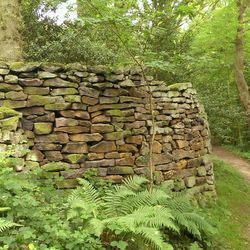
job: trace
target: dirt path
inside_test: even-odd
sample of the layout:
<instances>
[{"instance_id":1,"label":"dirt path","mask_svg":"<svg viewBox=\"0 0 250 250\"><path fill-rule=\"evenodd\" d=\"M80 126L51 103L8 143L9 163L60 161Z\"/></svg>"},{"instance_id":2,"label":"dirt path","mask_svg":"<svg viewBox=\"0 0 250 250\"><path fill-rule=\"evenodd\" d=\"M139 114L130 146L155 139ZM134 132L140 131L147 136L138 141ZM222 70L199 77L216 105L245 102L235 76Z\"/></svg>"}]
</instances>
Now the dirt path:
<instances>
[{"instance_id":1,"label":"dirt path","mask_svg":"<svg viewBox=\"0 0 250 250\"><path fill-rule=\"evenodd\" d=\"M222 160L236 168L248 182L250 185L250 163L246 160L237 156L223 148L219 146L213 146L213 154Z\"/></svg>"}]
</instances>

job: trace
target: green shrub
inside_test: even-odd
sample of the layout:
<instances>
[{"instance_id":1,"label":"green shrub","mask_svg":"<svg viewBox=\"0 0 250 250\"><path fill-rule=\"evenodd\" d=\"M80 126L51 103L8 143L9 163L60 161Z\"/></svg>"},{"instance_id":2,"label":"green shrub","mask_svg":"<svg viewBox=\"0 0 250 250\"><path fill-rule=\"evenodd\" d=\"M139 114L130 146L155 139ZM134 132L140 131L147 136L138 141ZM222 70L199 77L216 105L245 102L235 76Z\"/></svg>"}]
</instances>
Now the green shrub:
<instances>
[{"instance_id":1,"label":"green shrub","mask_svg":"<svg viewBox=\"0 0 250 250\"><path fill-rule=\"evenodd\" d=\"M118 249L171 249L177 245L189 250L189 245L195 241L201 244L213 231L210 225L199 215L191 204L189 197L183 193L173 193L167 185L155 187L151 193L147 189L147 179L136 176L125 180L123 185L112 185L96 178L92 172L87 173L87 179L79 179L79 187L74 190L61 190L55 189L54 184L55 179L44 179L43 171L40 169L27 172L17 173L13 172L12 168L5 167L2 162L0 170L0 206L5 207L11 207L11 210L4 212L4 220L17 222L21 227L8 228L12 225L3 225L1 229L6 229L0 235L0 249L19 249L41 250L46 249L55 250L64 249L85 250Z\"/></svg>"}]
</instances>

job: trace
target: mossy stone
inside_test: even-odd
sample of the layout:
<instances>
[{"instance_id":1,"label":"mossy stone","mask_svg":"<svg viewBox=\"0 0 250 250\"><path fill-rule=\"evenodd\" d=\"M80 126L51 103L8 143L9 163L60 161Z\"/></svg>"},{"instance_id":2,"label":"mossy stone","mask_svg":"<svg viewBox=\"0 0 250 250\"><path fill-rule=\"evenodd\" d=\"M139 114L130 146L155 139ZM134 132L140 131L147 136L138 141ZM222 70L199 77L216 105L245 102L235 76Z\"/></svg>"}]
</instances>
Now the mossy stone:
<instances>
[{"instance_id":1,"label":"mossy stone","mask_svg":"<svg viewBox=\"0 0 250 250\"><path fill-rule=\"evenodd\" d=\"M134 172L133 167L127 166L118 166L114 167L109 167L107 171L108 174L113 175L130 175L134 174Z\"/></svg>"},{"instance_id":2,"label":"mossy stone","mask_svg":"<svg viewBox=\"0 0 250 250\"><path fill-rule=\"evenodd\" d=\"M57 102L59 99L56 97L47 96L37 95L30 95L28 99L27 105L28 107L35 106L43 106L47 104L51 104Z\"/></svg>"},{"instance_id":3,"label":"mossy stone","mask_svg":"<svg viewBox=\"0 0 250 250\"><path fill-rule=\"evenodd\" d=\"M1 83L0 86L0 91L6 92L13 91L22 91L22 87L16 84L11 84Z\"/></svg>"},{"instance_id":4,"label":"mossy stone","mask_svg":"<svg viewBox=\"0 0 250 250\"><path fill-rule=\"evenodd\" d=\"M27 72L31 72L35 70L39 67L39 64L37 63L32 63L16 62L12 62L14 63L10 64L10 70L18 73Z\"/></svg>"},{"instance_id":5,"label":"mossy stone","mask_svg":"<svg viewBox=\"0 0 250 250\"><path fill-rule=\"evenodd\" d=\"M13 84L18 83L18 77L15 75L6 75L4 79L5 82L8 83L15 83Z\"/></svg>"},{"instance_id":6,"label":"mossy stone","mask_svg":"<svg viewBox=\"0 0 250 250\"><path fill-rule=\"evenodd\" d=\"M122 117L123 115L122 111L121 110L113 109L115 110L110 110L106 111L106 114L112 116Z\"/></svg>"},{"instance_id":7,"label":"mossy stone","mask_svg":"<svg viewBox=\"0 0 250 250\"><path fill-rule=\"evenodd\" d=\"M81 103L81 96L75 95L68 95L64 97L64 99L66 102L73 103Z\"/></svg>"},{"instance_id":8,"label":"mossy stone","mask_svg":"<svg viewBox=\"0 0 250 250\"><path fill-rule=\"evenodd\" d=\"M83 154L70 154L65 157L65 158L68 162L73 164L82 163L86 158L87 157Z\"/></svg>"},{"instance_id":9,"label":"mossy stone","mask_svg":"<svg viewBox=\"0 0 250 250\"><path fill-rule=\"evenodd\" d=\"M144 166L148 166L149 159L148 155L144 156L140 156L136 159L135 163L136 165L141 167Z\"/></svg>"},{"instance_id":10,"label":"mossy stone","mask_svg":"<svg viewBox=\"0 0 250 250\"><path fill-rule=\"evenodd\" d=\"M206 176L206 168L202 166L198 167L197 170L198 176Z\"/></svg>"},{"instance_id":11,"label":"mossy stone","mask_svg":"<svg viewBox=\"0 0 250 250\"><path fill-rule=\"evenodd\" d=\"M60 189L70 189L76 187L78 185L78 181L75 179L66 179L68 180L58 181L56 183L56 187Z\"/></svg>"},{"instance_id":12,"label":"mossy stone","mask_svg":"<svg viewBox=\"0 0 250 250\"><path fill-rule=\"evenodd\" d=\"M59 171L60 171L64 170L69 169L69 165L68 163L58 162L52 162L48 163L42 166L42 169L48 172Z\"/></svg>"},{"instance_id":13,"label":"mossy stone","mask_svg":"<svg viewBox=\"0 0 250 250\"><path fill-rule=\"evenodd\" d=\"M180 191L184 189L185 189L186 185L185 187L185 183L183 179L177 179L179 180L175 180L174 183L174 190L176 191Z\"/></svg>"},{"instance_id":14,"label":"mossy stone","mask_svg":"<svg viewBox=\"0 0 250 250\"><path fill-rule=\"evenodd\" d=\"M40 123L34 123L34 132L39 135L41 135L50 134L52 131L52 123L48 123L42 122Z\"/></svg>"},{"instance_id":15,"label":"mossy stone","mask_svg":"<svg viewBox=\"0 0 250 250\"><path fill-rule=\"evenodd\" d=\"M59 111L65 110L70 108L71 104L72 103L56 103L52 104L49 104L45 105L45 108L46 110Z\"/></svg>"},{"instance_id":16,"label":"mossy stone","mask_svg":"<svg viewBox=\"0 0 250 250\"><path fill-rule=\"evenodd\" d=\"M105 138L103 139L109 141L118 140L122 139L131 135L131 132L129 131L120 131L118 132L113 132L105 134L104 134L103 138Z\"/></svg>"},{"instance_id":17,"label":"mossy stone","mask_svg":"<svg viewBox=\"0 0 250 250\"><path fill-rule=\"evenodd\" d=\"M19 112L7 107L3 106L1 107L0 108L0 119L12 117L15 117L13 116L21 118L22 117L22 113Z\"/></svg>"},{"instance_id":18,"label":"mossy stone","mask_svg":"<svg viewBox=\"0 0 250 250\"><path fill-rule=\"evenodd\" d=\"M46 179L54 179L59 177L60 175L60 173L58 172L44 172L41 174L41 178L42 177Z\"/></svg>"},{"instance_id":19,"label":"mossy stone","mask_svg":"<svg viewBox=\"0 0 250 250\"><path fill-rule=\"evenodd\" d=\"M191 177L187 177L186 180L186 186L189 188L194 187L196 183L196 177L194 176L189 176Z\"/></svg>"},{"instance_id":20,"label":"mossy stone","mask_svg":"<svg viewBox=\"0 0 250 250\"><path fill-rule=\"evenodd\" d=\"M53 73L45 71L41 71L39 72L38 73L38 78L44 79L48 79L57 77L57 75Z\"/></svg>"},{"instance_id":21,"label":"mossy stone","mask_svg":"<svg viewBox=\"0 0 250 250\"><path fill-rule=\"evenodd\" d=\"M192 86L192 84L190 83L177 83L173 84L167 87L167 90L174 91L179 91L184 90L188 88L191 88Z\"/></svg>"},{"instance_id":22,"label":"mossy stone","mask_svg":"<svg viewBox=\"0 0 250 250\"><path fill-rule=\"evenodd\" d=\"M25 163L23 158L8 158L6 162L6 166L8 167L12 167L16 169L18 169L23 168Z\"/></svg>"},{"instance_id":23,"label":"mossy stone","mask_svg":"<svg viewBox=\"0 0 250 250\"><path fill-rule=\"evenodd\" d=\"M30 86L32 87L24 87L24 92L25 94L34 95L40 95L38 96L44 95L48 95L50 91L49 87L36 87Z\"/></svg>"},{"instance_id":24,"label":"mossy stone","mask_svg":"<svg viewBox=\"0 0 250 250\"><path fill-rule=\"evenodd\" d=\"M8 69L2 69L1 67L0 71L0 75L5 75L9 74L10 70Z\"/></svg>"},{"instance_id":25,"label":"mossy stone","mask_svg":"<svg viewBox=\"0 0 250 250\"><path fill-rule=\"evenodd\" d=\"M32 170L38 168L39 168L39 163L38 162L30 161L26 161L25 163L25 167L30 170Z\"/></svg>"},{"instance_id":26,"label":"mossy stone","mask_svg":"<svg viewBox=\"0 0 250 250\"><path fill-rule=\"evenodd\" d=\"M25 108L27 104L27 102L25 101L15 101L9 100L5 100L1 102L1 105L6 107L14 109L19 108Z\"/></svg>"},{"instance_id":27,"label":"mossy stone","mask_svg":"<svg viewBox=\"0 0 250 250\"><path fill-rule=\"evenodd\" d=\"M14 132L17 128L19 120L19 117L15 116L17 117L11 117L0 120L0 128L8 129L9 130L14 130Z\"/></svg>"}]
</instances>

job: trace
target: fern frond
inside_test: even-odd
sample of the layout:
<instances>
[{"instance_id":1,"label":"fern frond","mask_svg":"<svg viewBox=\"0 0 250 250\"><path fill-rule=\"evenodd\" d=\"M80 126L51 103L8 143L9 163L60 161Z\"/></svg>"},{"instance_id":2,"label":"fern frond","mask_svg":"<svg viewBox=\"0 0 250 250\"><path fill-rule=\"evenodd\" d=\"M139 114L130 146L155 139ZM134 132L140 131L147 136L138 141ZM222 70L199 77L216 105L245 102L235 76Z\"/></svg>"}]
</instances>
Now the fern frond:
<instances>
[{"instance_id":1,"label":"fern frond","mask_svg":"<svg viewBox=\"0 0 250 250\"><path fill-rule=\"evenodd\" d=\"M201 216L199 214L193 213L184 213L184 215L186 218L186 220L190 221L195 224L198 230L202 233L209 234L213 234L215 233L215 229Z\"/></svg>"},{"instance_id":2,"label":"fern frond","mask_svg":"<svg viewBox=\"0 0 250 250\"><path fill-rule=\"evenodd\" d=\"M163 204L171 198L170 196L163 191L159 189L153 189L151 193L150 192L150 196L149 198L151 202L152 205L159 205Z\"/></svg>"},{"instance_id":3,"label":"fern frond","mask_svg":"<svg viewBox=\"0 0 250 250\"><path fill-rule=\"evenodd\" d=\"M179 231L178 227L176 225L173 220L174 218L170 210L169 209L158 205L153 207L145 206L132 213L130 216L134 216L136 225L140 226L144 226L158 228L167 228L177 232Z\"/></svg>"},{"instance_id":4,"label":"fern frond","mask_svg":"<svg viewBox=\"0 0 250 250\"><path fill-rule=\"evenodd\" d=\"M116 216L125 215L131 213L141 207L146 206L150 206L151 204L151 196L148 190L136 193L132 191L127 189L125 187L117 191L109 192L105 198L104 197L105 203L105 213L109 215L114 215L114 211Z\"/></svg>"},{"instance_id":5,"label":"fern frond","mask_svg":"<svg viewBox=\"0 0 250 250\"><path fill-rule=\"evenodd\" d=\"M136 176L131 176L123 180L123 182L124 186L131 190L137 191L138 190L143 186L141 185L148 183L148 179L144 177L135 175Z\"/></svg>"},{"instance_id":6,"label":"fern frond","mask_svg":"<svg viewBox=\"0 0 250 250\"><path fill-rule=\"evenodd\" d=\"M78 187L76 190L72 191L72 192L68 199L69 203L73 202L74 199L79 199L79 197L86 202L93 203L98 203L102 200L99 198L99 194L91 184L86 180L81 179L79 182L81 185L81 187Z\"/></svg>"},{"instance_id":7,"label":"fern frond","mask_svg":"<svg viewBox=\"0 0 250 250\"><path fill-rule=\"evenodd\" d=\"M187 196L183 195L184 194L179 194L177 195L173 194L169 200L165 200L164 205L171 209L172 210L177 211L181 213L186 212L193 211L193 208L190 201Z\"/></svg>"},{"instance_id":8,"label":"fern frond","mask_svg":"<svg viewBox=\"0 0 250 250\"><path fill-rule=\"evenodd\" d=\"M11 208L9 207L0 207L0 213L3 212L5 212L11 210Z\"/></svg>"},{"instance_id":9,"label":"fern frond","mask_svg":"<svg viewBox=\"0 0 250 250\"><path fill-rule=\"evenodd\" d=\"M0 232L4 232L3 231L15 226L21 226L21 225L8 221L1 218L0 219Z\"/></svg>"},{"instance_id":10,"label":"fern frond","mask_svg":"<svg viewBox=\"0 0 250 250\"><path fill-rule=\"evenodd\" d=\"M100 211L103 204L102 200L99 196L99 194L89 182L85 180L80 180L80 182L82 186L72 191L71 195L69 196L68 201L69 204L71 209L69 209L67 217L69 219L76 217L78 217L82 214L83 210L86 214L92 213L95 218L98 211L99 209Z\"/></svg>"},{"instance_id":11,"label":"fern frond","mask_svg":"<svg viewBox=\"0 0 250 250\"><path fill-rule=\"evenodd\" d=\"M98 218L94 218L90 220L90 225L92 228L94 233L97 237L101 237L100 236L102 233L104 231L106 222L102 220L96 219Z\"/></svg>"},{"instance_id":12,"label":"fern frond","mask_svg":"<svg viewBox=\"0 0 250 250\"><path fill-rule=\"evenodd\" d=\"M154 249L159 250L172 250L173 248L171 245L165 242L164 241L161 232L155 228L143 227L137 227L134 233L140 237L142 238L142 239L145 243L147 245Z\"/></svg>"}]
</instances>

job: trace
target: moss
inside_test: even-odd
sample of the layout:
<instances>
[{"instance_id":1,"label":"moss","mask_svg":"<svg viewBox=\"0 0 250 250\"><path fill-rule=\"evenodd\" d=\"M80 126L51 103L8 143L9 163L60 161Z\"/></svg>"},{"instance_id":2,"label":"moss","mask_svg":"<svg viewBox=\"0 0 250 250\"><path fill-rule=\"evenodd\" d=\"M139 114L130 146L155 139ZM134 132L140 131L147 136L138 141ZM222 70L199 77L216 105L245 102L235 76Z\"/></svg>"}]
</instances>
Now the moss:
<instances>
[{"instance_id":1,"label":"moss","mask_svg":"<svg viewBox=\"0 0 250 250\"><path fill-rule=\"evenodd\" d=\"M80 103L81 101L81 97L77 95L68 95L64 97L64 99L66 102L75 103Z\"/></svg>"},{"instance_id":2,"label":"moss","mask_svg":"<svg viewBox=\"0 0 250 250\"><path fill-rule=\"evenodd\" d=\"M52 124L50 123L46 123L40 122L42 123L35 123L34 125L34 129L35 133L40 135L45 134L50 134L52 131Z\"/></svg>"},{"instance_id":3,"label":"moss","mask_svg":"<svg viewBox=\"0 0 250 250\"><path fill-rule=\"evenodd\" d=\"M113 109L115 110L110 110L106 111L106 114L112 116L122 117L123 115L122 111L117 109Z\"/></svg>"},{"instance_id":4,"label":"moss","mask_svg":"<svg viewBox=\"0 0 250 250\"><path fill-rule=\"evenodd\" d=\"M56 97L46 96L36 95L32 95L30 96L29 97L28 102L29 106L43 106L43 105L55 103L57 99Z\"/></svg>"},{"instance_id":5,"label":"moss","mask_svg":"<svg viewBox=\"0 0 250 250\"><path fill-rule=\"evenodd\" d=\"M11 117L15 117L13 116L21 118L22 116L23 115L19 112L7 107L3 106L1 107L0 108L0 119L8 118Z\"/></svg>"},{"instance_id":6,"label":"moss","mask_svg":"<svg viewBox=\"0 0 250 250\"><path fill-rule=\"evenodd\" d=\"M23 167L24 165L24 159L20 158L8 158L6 161L6 165L7 167L11 167L14 168L18 166L19 167Z\"/></svg>"},{"instance_id":7,"label":"moss","mask_svg":"<svg viewBox=\"0 0 250 250\"><path fill-rule=\"evenodd\" d=\"M52 162L48 163L42 166L42 169L48 172L59 171L65 170L69 168L69 164L61 162Z\"/></svg>"},{"instance_id":8,"label":"moss","mask_svg":"<svg viewBox=\"0 0 250 250\"><path fill-rule=\"evenodd\" d=\"M38 63L30 63L18 62L14 62L10 64L10 70L14 71L15 72L29 72L33 71L41 65Z\"/></svg>"},{"instance_id":9,"label":"moss","mask_svg":"<svg viewBox=\"0 0 250 250\"><path fill-rule=\"evenodd\" d=\"M107 141L111 140L111 141L115 140L119 140L125 138L123 137L127 137L132 134L131 133L130 131L120 131L118 132L113 132L105 134L104 135L104 140L109 140Z\"/></svg>"},{"instance_id":10,"label":"moss","mask_svg":"<svg viewBox=\"0 0 250 250\"><path fill-rule=\"evenodd\" d=\"M78 183L76 179L67 179L69 180L57 181L56 184L57 188L62 189L70 189L75 187L79 184Z\"/></svg>"},{"instance_id":11,"label":"moss","mask_svg":"<svg viewBox=\"0 0 250 250\"><path fill-rule=\"evenodd\" d=\"M119 166L115 167L109 167L108 170L108 174L113 175L133 175L134 173L134 171L132 167L128 166Z\"/></svg>"},{"instance_id":12,"label":"moss","mask_svg":"<svg viewBox=\"0 0 250 250\"><path fill-rule=\"evenodd\" d=\"M173 84L169 86L168 87L167 89L171 91L178 91L186 89L193 86L192 85L191 83L176 83L174 84Z\"/></svg>"},{"instance_id":13,"label":"moss","mask_svg":"<svg viewBox=\"0 0 250 250\"><path fill-rule=\"evenodd\" d=\"M17 128L18 123L19 121L19 117L11 117L9 118L8 118L0 120L0 128L8 129L9 130L16 130Z\"/></svg>"},{"instance_id":14,"label":"moss","mask_svg":"<svg viewBox=\"0 0 250 250\"><path fill-rule=\"evenodd\" d=\"M73 164L80 163L86 159L86 156L83 154L70 154L66 156L67 161Z\"/></svg>"}]
</instances>

